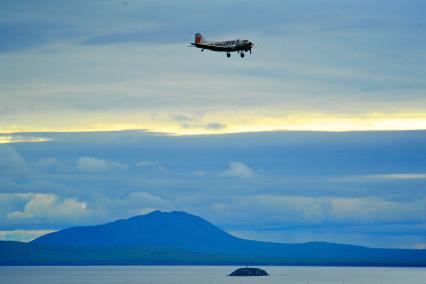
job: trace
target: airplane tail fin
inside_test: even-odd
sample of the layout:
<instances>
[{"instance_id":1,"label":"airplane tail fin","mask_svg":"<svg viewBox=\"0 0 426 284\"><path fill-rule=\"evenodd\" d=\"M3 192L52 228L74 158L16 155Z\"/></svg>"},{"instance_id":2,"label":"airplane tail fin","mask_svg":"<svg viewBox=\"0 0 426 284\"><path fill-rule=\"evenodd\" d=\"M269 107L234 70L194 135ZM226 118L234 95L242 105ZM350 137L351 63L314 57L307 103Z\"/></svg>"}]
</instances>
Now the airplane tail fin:
<instances>
[{"instance_id":1,"label":"airplane tail fin","mask_svg":"<svg viewBox=\"0 0 426 284\"><path fill-rule=\"evenodd\" d=\"M195 36L195 43L197 43L197 44L205 42L203 35L200 33L196 33Z\"/></svg>"}]
</instances>

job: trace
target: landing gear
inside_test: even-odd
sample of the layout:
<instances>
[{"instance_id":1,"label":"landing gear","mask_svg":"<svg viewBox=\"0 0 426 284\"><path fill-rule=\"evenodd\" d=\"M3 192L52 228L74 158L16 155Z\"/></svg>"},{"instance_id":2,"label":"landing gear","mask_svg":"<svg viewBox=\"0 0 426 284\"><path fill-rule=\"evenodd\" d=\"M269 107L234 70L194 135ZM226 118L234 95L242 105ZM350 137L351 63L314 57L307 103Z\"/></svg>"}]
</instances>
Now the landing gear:
<instances>
[{"instance_id":1,"label":"landing gear","mask_svg":"<svg viewBox=\"0 0 426 284\"><path fill-rule=\"evenodd\" d=\"M230 52L227 52L227 57L230 58L231 56Z\"/></svg>"},{"instance_id":2,"label":"landing gear","mask_svg":"<svg viewBox=\"0 0 426 284\"><path fill-rule=\"evenodd\" d=\"M244 52L241 52L240 54L241 58L244 58L245 55Z\"/></svg>"}]
</instances>

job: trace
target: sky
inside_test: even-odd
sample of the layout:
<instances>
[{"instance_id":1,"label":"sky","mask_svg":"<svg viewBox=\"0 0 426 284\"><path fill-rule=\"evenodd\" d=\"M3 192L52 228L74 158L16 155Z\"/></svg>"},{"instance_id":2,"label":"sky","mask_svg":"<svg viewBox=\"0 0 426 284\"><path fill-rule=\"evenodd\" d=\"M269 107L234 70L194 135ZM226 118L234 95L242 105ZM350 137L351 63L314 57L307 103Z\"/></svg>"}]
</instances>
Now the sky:
<instances>
[{"instance_id":1,"label":"sky","mask_svg":"<svg viewBox=\"0 0 426 284\"><path fill-rule=\"evenodd\" d=\"M426 114L426 2L413 0L346 1L342 0L300 1L112 1L14 1L0 0L0 239L28 240L44 233L76 225L95 224L156 210L184 210L201 216L238 236L254 239L288 242L319 240L375 246L426 248L426 161L425 140ZM196 32L202 32L206 40L248 39L256 44L253 53L242 58L188 47Z\"/></svg>"},{"instance_id":2,"label":"sky","mask_svg":"<svg viewBox=\"0 0 426 284\"><path fill-rule=\"evenodd\" d=\"M401 130L426 128L425 100L426 76L426 3L422 1L381 0L375 1L258 1L71 1L2 1L0 12L0 111L2 132L71 131L86 131L143 129L162 132L185 134L226 133L273 130ZM247 38L256 44L253 54L242 59L236 54L228 60L224 53L204 52L186 46L194 40L194 32L202 32L207 40Z\"/></svg>"}]
</instances>

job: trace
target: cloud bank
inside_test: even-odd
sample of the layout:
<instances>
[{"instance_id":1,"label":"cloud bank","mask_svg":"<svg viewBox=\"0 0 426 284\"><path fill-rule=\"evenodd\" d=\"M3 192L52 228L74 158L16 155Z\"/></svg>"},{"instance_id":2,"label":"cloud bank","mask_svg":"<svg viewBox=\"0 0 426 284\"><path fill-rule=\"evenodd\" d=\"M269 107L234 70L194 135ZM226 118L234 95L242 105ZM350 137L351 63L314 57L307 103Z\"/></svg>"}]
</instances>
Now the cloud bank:
<instances>
[{"instance_id":1,"label":"cloud bank","mask_svg":"<svg viewBox=\"0 0 426 284\"><path fill-rule=\"evenodd\" d=\"M154 210L183 210L199 215L239 236L264 240L285 242L316 241L333 241L380 247L417 247L422 244L426 228L425 193L426 160L424 148L425 131L399 132L368 132L340 133L290 132L189 136L173 136L135 131L97 133L44 133L50 142L0 145L2 155L0 177L0 230L7 232L18 230L28 231L55 230L72 226L97 224L145 213ZM3 238L25 238L21 234L7 233Z\"/></svg>"}]
</instances>

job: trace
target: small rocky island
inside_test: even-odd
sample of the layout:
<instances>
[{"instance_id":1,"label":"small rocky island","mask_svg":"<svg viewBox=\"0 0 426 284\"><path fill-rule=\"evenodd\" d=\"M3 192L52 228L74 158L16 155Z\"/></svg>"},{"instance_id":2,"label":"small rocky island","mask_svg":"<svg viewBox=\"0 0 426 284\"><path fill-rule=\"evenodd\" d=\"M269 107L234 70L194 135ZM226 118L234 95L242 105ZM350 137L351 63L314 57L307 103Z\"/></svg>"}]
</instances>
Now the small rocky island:
<instances>
[{"instance_id":1,"label":"small rocky island","mask_svg":"<svg viewBox=\"0 0 426 284\"><path fill-rule=\"evenodd\" d=\"M234 271L230 274L227 276L266 276L270 275L264 270L259 268L254 268L247 267L243 268L240 268Z\"/></svg>"}]
</instances>

